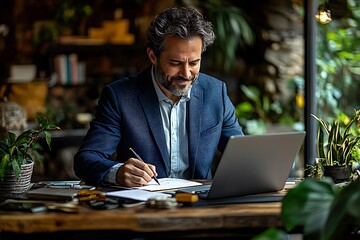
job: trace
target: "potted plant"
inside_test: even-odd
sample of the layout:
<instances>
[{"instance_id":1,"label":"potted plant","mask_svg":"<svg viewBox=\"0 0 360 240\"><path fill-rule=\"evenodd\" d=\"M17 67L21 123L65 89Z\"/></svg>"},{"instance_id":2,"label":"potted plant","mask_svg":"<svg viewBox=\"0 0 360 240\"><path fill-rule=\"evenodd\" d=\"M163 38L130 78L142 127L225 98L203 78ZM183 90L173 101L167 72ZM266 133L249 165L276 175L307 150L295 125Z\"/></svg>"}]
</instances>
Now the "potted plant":
<instances>
[{"instance_id":1,"label":"potted plant","mask_svg":"<svg viewBox=\"0 0 360 240\"><path fill-rule=\"evenodd\" d=\"M307 178L293 188L288 191L282 202L281 217L283 224L283 228L274 228L268 229L254 238L254 240L267 239L289 239L288 233L302 233L304 238L310 240L314 239L319 240L346 239L359 239L359 234L360 212L358 207L360 200L360 181L351 181L350 183L336 184L330 179L317 180L313 178Z\"/></svg>"},{"instance_id":2,"label":"potted plant","mask_svg":"<svg viewBox=\"0 0 360 240\"><path fill-rule=\"evenodd\" d=\"M352 127L354 123L358 123L358 127L360 124L360 110L355 110L354 116L343 123L339 118L335 119L330 123L319 117L312 115L319 123L317 143L318 158L317 158L313 167L313 174L316 173L321 175L321 171L324 176L332 177L335 182L340 181L347 180L350 175L352 165L357 164L359 152L358 143L360 139L360 135L358 135L357 131L353 131Z\"/></svg>"},{"instance_id":3,"label":"potted plant","mask_svg":"<svg viewBox=\"0 0 360 240\"><path fill-rule=\"evenodd\" d=\"M19 193L27 191L30 186L31 178L34 162L32 155L30 154L30 150L35 148L35 143L40 137L44 136L48 146L50 149L51 135L49 131L59 129L57 126L49 122L47 118L42 114L38 114L36 117L36 121L39 127L24 131L17 136L14 132L8 132L8 135L1 138L0 141L0 195L8 195L14 193Z\"/></svg>"}]
</instances>

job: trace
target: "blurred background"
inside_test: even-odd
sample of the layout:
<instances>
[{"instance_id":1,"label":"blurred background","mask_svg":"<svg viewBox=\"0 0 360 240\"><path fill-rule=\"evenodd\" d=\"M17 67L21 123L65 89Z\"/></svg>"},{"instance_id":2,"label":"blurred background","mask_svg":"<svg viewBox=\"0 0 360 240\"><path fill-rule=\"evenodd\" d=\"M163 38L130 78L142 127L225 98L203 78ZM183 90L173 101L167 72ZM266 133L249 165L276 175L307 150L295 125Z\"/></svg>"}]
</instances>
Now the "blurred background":
<instances>
[{"instance_id":1,"label":"blurred background","mask_svg":"<svg viewBox=\"0 0 360 240\"><path fill-rule=\"evenodd\" d=\"M0 73L2 108L6 109L7 102L14 102L27 111L26 122L30 127L37 112L44 112L52 122L61 127L61 131L54 133L51 152L45 148L41 154L44 158L43 165L38 166L36 177L56 179L76 178L72 171L72 160L94 114L101 89L104 85L123 76L140 71L150 64L146 54L145 41L147 26L156 14L170 6L185 6L197 8L213 24L216 35L215 44L204 53L202 61L202 72L213 75L227 83L229 94L236 108L236 113L246 134L261 134L270 132L307 130L306 122L309 117L306 107L313 106L310 111L324 118L352 114L355 108L359 108L360 40L360 3L355 0L308 1L304 0L256 0L252 1L208 0L58 0L37 1L32 0L1 1L0 14ZM312 162L312 154L302 150L294 164L292 175L302 177L307 163ZM324 24L316 21L315 13L322 4L331 12L331 21ZM9 124L4 120L5 110L1 110L3 128L16 131L23 122ZM310 82L312 87L310 91L306 86ZM308 98L306 94L314 94L313 98ZM314 69L308 66L313 63Z\"/></svg>"}]
</instances>

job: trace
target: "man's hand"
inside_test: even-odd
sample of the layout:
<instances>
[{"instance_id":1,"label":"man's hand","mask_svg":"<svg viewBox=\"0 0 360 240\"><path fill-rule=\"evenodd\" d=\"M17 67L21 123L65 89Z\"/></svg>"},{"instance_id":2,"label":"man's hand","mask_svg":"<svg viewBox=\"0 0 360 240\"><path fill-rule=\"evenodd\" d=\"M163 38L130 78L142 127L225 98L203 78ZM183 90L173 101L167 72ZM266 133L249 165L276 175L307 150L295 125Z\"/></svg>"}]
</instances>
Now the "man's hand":
<instances>
[{"instance_id":1,"label":"man's hand","mask_svg":"<svg viewBox=\"0 0 360 240\"><path fill-rule=\"evenodd\" d=\"M116 176L117 180L118 183L124 186L131 187L137 187L145 185L152 180L153 177L157 175L155 166L150 164L145 163L135 158L129 158L119 169L117 172Z\"/></svg>"}]
</instances>

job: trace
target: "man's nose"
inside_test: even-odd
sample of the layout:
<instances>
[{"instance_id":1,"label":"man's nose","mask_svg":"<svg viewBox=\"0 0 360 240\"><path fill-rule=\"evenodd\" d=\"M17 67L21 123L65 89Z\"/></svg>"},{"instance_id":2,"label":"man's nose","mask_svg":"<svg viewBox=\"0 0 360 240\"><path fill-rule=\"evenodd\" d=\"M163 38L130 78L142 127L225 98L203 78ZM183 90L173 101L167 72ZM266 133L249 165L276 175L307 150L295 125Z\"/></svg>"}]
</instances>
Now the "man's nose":
<instances>
[{"instance_id":1,"label":"man's nose","mask_svg":"<svg viewBox=\"0 0 360 240\"><path fill-rule=\"evenodd\" d=\"M190 79L191 77L191 73L190 68L188 64L184 64L182 67L181 72L180 70L180 74L183 78Z\"/></svg>"}]
</instances>

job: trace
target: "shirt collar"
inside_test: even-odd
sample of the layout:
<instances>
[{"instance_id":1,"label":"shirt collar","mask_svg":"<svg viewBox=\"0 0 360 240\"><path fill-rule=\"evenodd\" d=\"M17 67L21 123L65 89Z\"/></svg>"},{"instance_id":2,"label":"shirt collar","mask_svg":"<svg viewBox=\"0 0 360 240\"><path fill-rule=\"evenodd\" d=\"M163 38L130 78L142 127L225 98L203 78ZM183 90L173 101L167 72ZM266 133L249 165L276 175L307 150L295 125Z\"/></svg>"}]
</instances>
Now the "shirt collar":
<instances>
[{"instance_id":1,"label":"shirt collar","mask_svg":"<svg viewBox=\"0 0 360 240\"><path fill-rule=\"evenodd\" d=\"M167 97L166 96L162 91L158 85L155 79L154 70L154 65L152 65L151 74L153 84L158 98L159 102L164 101L170 101L171 103L171 100ZM190 100L190 98L191 88L190 90L186 96L182 96L180 100L180 102L182 102Z\"/></svg>"}]
</instances>

